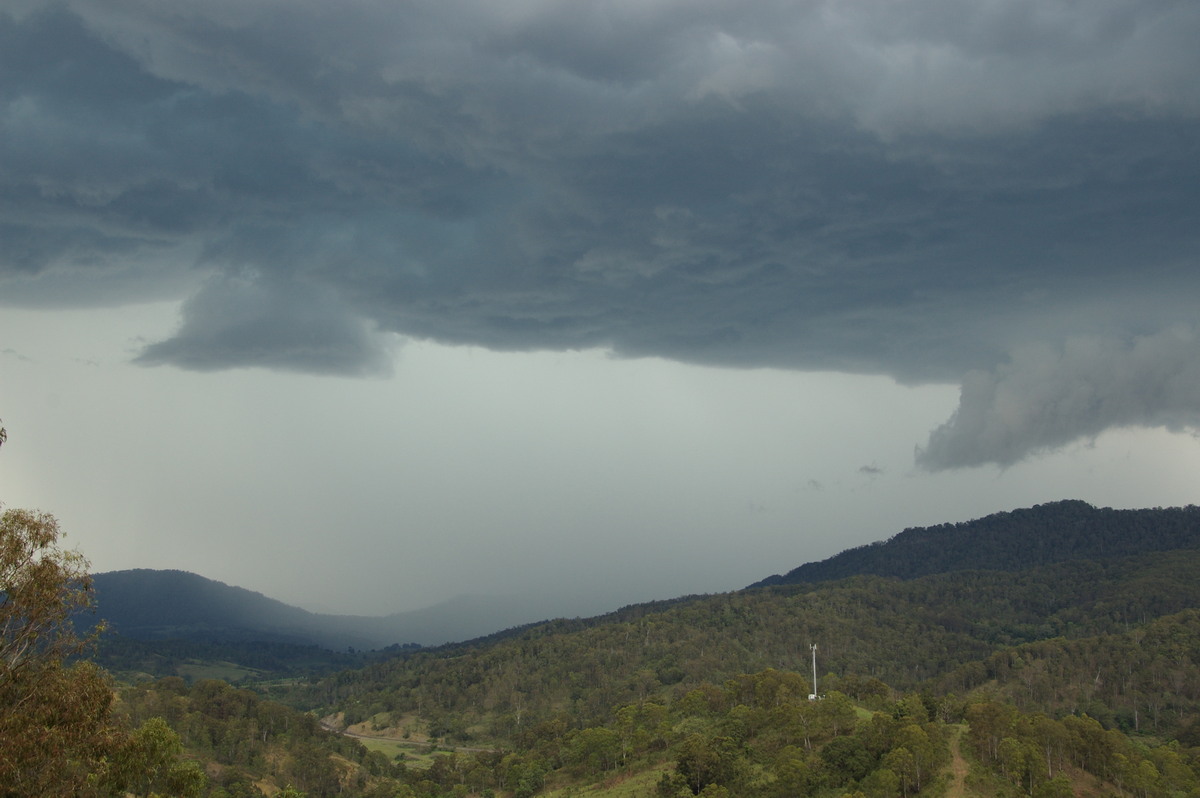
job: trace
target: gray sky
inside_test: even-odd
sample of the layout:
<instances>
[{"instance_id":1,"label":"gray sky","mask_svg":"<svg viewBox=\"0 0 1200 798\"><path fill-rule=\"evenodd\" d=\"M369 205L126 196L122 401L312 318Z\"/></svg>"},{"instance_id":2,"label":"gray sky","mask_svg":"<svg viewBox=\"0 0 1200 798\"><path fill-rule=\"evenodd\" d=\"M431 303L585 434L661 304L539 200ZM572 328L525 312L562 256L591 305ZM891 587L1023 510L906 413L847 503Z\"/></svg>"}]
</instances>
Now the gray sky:
<instances>
[{"instance_id":1,"label":"gray sky","mask_svg":"<svg viewBox=\"0 0 1200 798\"><path fill-rule=\"evenodd\" d=\"M372 613L411 608L466 592L539 591L572 613L683 593L729 589L912 525L950 521L1069 496L1116 507L1195 503L1200 448L1200 321L1200 6L1190 1L628 2L407 2L96 0L52 4L7 0L0 9L0 408L11 437L0 459L0 499L55 511L96 568L180 567L314 608Z\"/></svg>"}]
</instances>

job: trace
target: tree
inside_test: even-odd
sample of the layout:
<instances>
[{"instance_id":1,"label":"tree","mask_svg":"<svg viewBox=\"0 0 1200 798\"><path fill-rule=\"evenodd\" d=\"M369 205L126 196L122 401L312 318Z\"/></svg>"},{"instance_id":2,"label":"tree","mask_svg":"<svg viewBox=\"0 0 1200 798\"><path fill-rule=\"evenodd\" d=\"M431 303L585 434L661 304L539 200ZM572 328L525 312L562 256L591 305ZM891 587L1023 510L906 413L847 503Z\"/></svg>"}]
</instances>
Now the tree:
<instances>
[{"instance_id":1,"label":"tree","mask_svg":"<svg viewBox=\"0 0 1200 798\"><path fill-rule=\"evenodd\" d=\"M59 546L60 532L57 521L47 513L24 510L5 510L0 516L0 780L6 796L65 794L78 790L121 741L121 734L111 721L112 688L105 673L89 663L66 666L66 658L81 651L86 642L75 635L71 615L91 603L91 584L85 559L77 552L64 550Z\"/></svg>"},{"instance_id":2,"label":"tree","mask_svg":"<svg viewBox=\"0 0 1200 798\"><path fill-rule=\"evenodd\" d=\"M1034 798L1074 798L1075 794L1070 781L1066 776L1061 774L1040 784L1034 791Z\"/></svg>"},{"instance_id":3,"label":"tree","mask_svg":"<svg viewBox=\"0 0 1200 798\"><path fill-rule=\"evenodd\" d=\"M778 796L795 796L809 794L814 784L818 771L817 763L810 752L792 744L782 749L777 756L773 768L775 777L774 788Z\"/></svg>"},{"instance_id":4,"label":"tree","mask_svg":"<svg viewBox=\"0 0 1200 798\"><path fill-rule=\"evenodd\" d=\"M598 775L614 767L620 752L620 738L617 732L605 727L594 727L577 731L571 738L570 756L573 761L581 765L592 775Z\"/></svg>"},{"instance_id":5,"label":"tree","mask_svg":"<svg viewBox=\"0 0 1200 798\"><path fill-rule=\"evenodd\" d=\"M172 777L169 781L175 795L194 793L204 776L197 768L169 763L179 753L157 725L131 736L112 718L113 686L107 673L88 661L69 664L69 658L82 652L92 638L81 639L75 632L73 616L94 602L87 560L78 552L60 547L61 530L55 517L40 511L9 509L0 513L0 796L7 798L55 795L120 795L141 772L133 762L138 754ZM159 758L150 755L164 744L168 750ZM0 446L8 437L0 426Z\"/></svg>"},{"instance_id":6,"label":"tree","mask_svg":"<svg viewBox=\"0 0 1200 798\"><path fill-rule=\"evenodd\" d=\"M693 794L700 794L708 784L717 784L736 787L741 781L748 766L737 743L731 738L722 736L711 739L699 733L692 733L680 743L676 761L676 771L682 775Z\"/></svg>"},{"instance_id":7,"label":"tree","mask_svg":"<svg viewBox=\"0 0 1200 798\"><path fill-rule=\"evenodd\" d=\"M862 781L861 785L863 793L869 798L892 798L901 792L901 777L888 767L880 767L870 772Z\"/></svg>"},{"instance_id":8,"label":"tree","mask_svg":"<svg viewBox=\"0 0 1200 798\"><path fill-rule=\"evenodd\" d=\"M911 789L919 790L919 773L917 761L910 750L902 745L887 753L882 761L882 769L889 770L897 775L904 797L908 795Z\"/></svg>"},{"instance_id":9,"label":"tree","mask_svg":"<svg viewBox=\"0 0 1200 798\"><path fill-rule=\"evenodd\" d=\"M86 643L75 635L71 615L92 603L92 583L87 571L88 563L78 551L63 551L58 544L61 534L56 519L50 514L26 510L6 510L0 517L0 666L0 683L16 678L23 670L50 661L59 661L82 650Z\"/></svg>"},{"instance_id":10,"label":"tree","mask_svg":"<svg viewBox=\"0 0 1200 798\"><path fill-rule=\"evenodd\" d=\"M195 762L181 759L182 745L178 736L161 717L152 717L128 737L111 759L105 786L108 793L117 795L131 793L136 796L170 795L182 798L200 796L207 785L207 779Z\"/></svg>"},{"instance_id":11,"label":"tree","mask_svg":"<svg viewBox=\"0 0 1200 798\"><path fill-rule=\"evenodd\" d=\"M900 729L897 734L897 745L910 753L912 768L911 772L915 791L920 791L923 785L935 770L938 763L937 748L926 730L917 724L909 724ZM903 777L904 773L897 770Z\"/></svg>"},{"instance_id":12,"label":"tree","mask_svg":"<svg viewBox=\"0 0 1200 798\"><path fill-rule=\"evenodd\" d=\"M873 767L874 761L864 742L858 736L843 736L835 738L821 748L819 755L833 779L836 785L861 780Z\"/></svg>"}]
</instances>

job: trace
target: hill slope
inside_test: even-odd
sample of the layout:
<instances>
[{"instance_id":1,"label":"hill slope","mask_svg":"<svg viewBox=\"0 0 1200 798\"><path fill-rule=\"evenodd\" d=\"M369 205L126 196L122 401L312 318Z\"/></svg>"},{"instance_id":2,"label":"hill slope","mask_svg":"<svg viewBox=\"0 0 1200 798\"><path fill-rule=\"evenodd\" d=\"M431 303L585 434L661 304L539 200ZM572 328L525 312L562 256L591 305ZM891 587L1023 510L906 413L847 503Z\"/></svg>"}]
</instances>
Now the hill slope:
<instances>
[{"instance_id":1,"label":"hill slope","mask_svg":"<svg viewBox=\"0 0 1200 798\"><path fill-rule=\"evenodd\" d=\"M687 798L697 794L765 798L846 795L1200 795L1200 729L1200 549L1194 543L1194 510L1106 511L1067 501L930 530L908 530L878 547L889 556L875 562L844 557L838 567L895 566L896 575L858 574L832 581L795 583L632 606L604 616L534 624L463 643L372 659L366 666L290 687L289 701L390 749L410 739L466 746L453 753L388 771L386 757L361 761L376 777L405 782L398 793L426 798L489 793L514 798L594 794L614 798L619 792L580 792L583 785L630 779L640 785L632 794ZM809 682L810 643L818 644L821 676L817 691ZM305 782L313 796L343 794L340 784ZM213 688L198 682L191 695L203 699ZM210 728L190 719L185 728Z\"/></svg>"},{"instance_id":2,"label":"hill slope","mask_svg":"<svg viewBox=\"0 0 1200 798\"><path fill-rule=\"evenodd\" d=\"M1112 558L1157 551L1200 548L1200 507L1128 510L1100 509L1081 501L1068 500L995 514L967 522L907 529L887 540L850 549L820 562L804 564L783 575L770 576L749 587L821 582L868 574L908 579L930 574L979 569L1011 571L1071 560Z\"/></svg>"},{"instance_id":3,"label":"hill slope","mask_svg":"<svg viewBox=\"0 0 1200 798\"><path fill-rule=\"evenodd\" d=\"M526 724L568 708L588 724L604 718L613 706L655 695L679 693L706 681L718 683L737 674L775 668L806 672L811 642L819 644L820 670L857 678L877 678L899 689L915 689L927 680L989 656L1000 648L1059 637L1072 638L1117 633L1135 624L1200 606L1199 552L1152 553L1103 564L1086 561L1056 564L1015 574L987 570L935 575L904 581L866 575L817 586L793 585L630 607L600 618L535 625L510 635L413 653L316 686L307 699L309 706L369 709L372 705L389 707L397 714L418 711L460 716L465 726L486 729L486 736L508 736L518 714Z\"/></svg>"},{"instance_id":4,"label":"hill slope","mask_svg":"<svg viewBox=\"0 0 1200 798\"><path fill-rule=\"evenodd\" d=\"M600 618L542 624L486 640L420 651L323 679L292 698L357 732L402 735L417 731L475 751L504 750L453 759L458 773L476 773L519 787L504 795L535 795L552 776L564 788L554 796L577 794L579 785L622 771L638 756L646 773L660 767L654 795L689 798L709 782L726 787L710 794L766 798L797 795L1042 795L1200 795L1200 758L1182 747L1200 737L1200 652L1195 645L1200 628L1200 549L1059 563L1016 571L957 571L904 580L868 575L814 585L786 585L630 607ZM809 642L819 645L821 701L808 701ZM931 775L957 761L960 792L944 792ZM519 788L522 775L537 772L527 791Z\"/></svg>"}]
</instances>

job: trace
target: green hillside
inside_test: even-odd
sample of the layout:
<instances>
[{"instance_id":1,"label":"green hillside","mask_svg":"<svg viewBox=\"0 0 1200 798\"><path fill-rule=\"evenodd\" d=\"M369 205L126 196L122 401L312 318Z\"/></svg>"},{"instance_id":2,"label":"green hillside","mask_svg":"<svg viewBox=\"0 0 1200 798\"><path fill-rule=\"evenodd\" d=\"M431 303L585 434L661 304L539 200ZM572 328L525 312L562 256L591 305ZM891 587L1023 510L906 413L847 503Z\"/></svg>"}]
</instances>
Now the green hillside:
<instances>
[{"instance_id":1,"label":"green hillside","mask_svg":"<svg viewBox=\"0 0 1200 798\"><path fill-rule=\"evenodd\" d=\"M1200 548L1200 507L1123 510L1096 507L1074 499L994 514L967 522L906 529L890 539L844 551L824 561L803 564L784 575L771 576L751 586L822 582L863 574L908 578L937 573L980 569L1014 571L1059 562L1084 559L1105 559L1157 551Z\"/></svg>"},{"instance_id":2,"label":"green hillside","mask_svg":"<svg viewBox=\"0 0 1200 798\"><path fill-rule=\"evenodd\" d=\"M972 662L934 680L926 688L938 693L989 689L1020 710L1060 714L1087 714L1111 728L1180 741L1183 746L1200 746L1200 630L1200 610L1194 609L1129 626L1125 631L1076 639L1056 638L999 650L982 661Z\"/></svg>"},{"instance_id":3,"label":"green hillside","mask_svg":"<svg viewBox=\"0 0 1200 798\"><path fill-rule=\"evenodd\" d=\"M559 621L531 627L506 638L418 652L323 680L307 693L309 703L345 710L351 718L380 712L442 714L455 718L455 728L480 730L489 739L506 739L521 717L536 720L567 708L583 722L603 720L614 705L655 695L674 695L692 685L768 668L806 670L810 642L819 645L822 672L879 679L901 690L917 689L929 680L990 656L997 649L1056 637L1079 638L1109 633L1200 605L1200 551L1149 554L1102 564L1086 561L1052 565L1015 574L985 571L935 575L907 581L861 576L824 585L784 586L695 598L663 606L641 605L587 621Z\"/></svg>"},{"instance_id":4,"label":"green hillside","mask_svg":"<svg viewBox=\"0 0 1200 798\"><path fill-rule=\"evenodd\" d=\"M164 718L208 780L203 794L221 798L277 794L374 798L687 798L731 798L1088 797L1200 798L1200 550L1190 547L1190 509L1113 514L1068 502L991 518L990 525L1037 518L1042 552L1011 557L1005 569L968 567L979 526L935 527L935 550L958 553L919 564L920 533L900 535L915 564L901 576L860 573L824 582L799 582L630 606L601 617L530 624L459 644L357 657L365 665L305 680L300 658L311 668L332 663L301 647L276 644L243 652L278 670L296 656L292 680L254 683L253 672L242 689L211 679L166 679L123 689L117 708L132 729ZM204 651L143 640L130 659ZM1086 526L1048 522L1062 515L1111 521L1088 543ZM820 667L815 699L810 670L814 643ZM1100 545L1125 529L1123 548Z\"/></svg>"},{"instance_id":5,"label":"green hillside","mask_svg":"<svg viewBox=\"0 0 1200 798\"><path fill-rule=\"evenodd\" d=\"M541 624L465 644L418 651L320 680L288 697L357 732L384 737L420 736L461 751L443 756L463 776L461 795L716 795L753 796L816 795L1200 795L1200 703L1195 686L1200 684L1200 555L1191 536L1193 509L1114 514L1069 501L994 518L983 525L998 529L1016 518L1034 519L1039 548L1005 560L1006 570L961 568L982 527L937 527L935 548L950 554L900 576L861 574L826 582L785 584L628 607L599 618ZM821 702L808 701L810 643L818 645ZM1056 528L1048 519L1107 519L1090 542L1083 521ZM453 794L433 778L421 795ZM908 532L903 540L910 553L921 536ZM472 749L505 751L498 762ZM1022 532L1003 545L1021 548ZM631 783L643 792L621 793Z\"/></svg>"}]
</instances>

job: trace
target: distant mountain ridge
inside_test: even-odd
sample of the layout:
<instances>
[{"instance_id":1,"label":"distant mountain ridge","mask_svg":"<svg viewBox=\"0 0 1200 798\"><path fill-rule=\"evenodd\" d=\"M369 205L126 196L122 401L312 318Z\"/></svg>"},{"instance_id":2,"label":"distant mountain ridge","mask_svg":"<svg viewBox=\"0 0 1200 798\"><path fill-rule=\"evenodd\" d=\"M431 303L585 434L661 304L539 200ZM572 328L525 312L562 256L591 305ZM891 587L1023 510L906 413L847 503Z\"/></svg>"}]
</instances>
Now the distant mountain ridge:
<instances>
[{"instance_id":1,"label":"distant mountain ridge","mask_svg":"<svg viewBox=\"0 0 1200 798\"><path fill-rule=\"evenodd\" d=\"M312 644L336 650L375 649L407 644L433 645L482 636L498 630L539 619L525 597L463 596L422 609L377 617L313 613L255 592L180 570L136 569L93 574L97 605L97 614L79 619L85 625L104 619L113 633L140 640L185 639L230 642L255 641Z\"/></svg>"},{"instance_id":2,"label":"distant mountain ridge","mask_svg":"<svg viewBox=\"0 0 1200 798\"><path fill-rule=\"evenodd\" d=\"M461 597L424 609L378 617L316 614L246 589L234 587L186 571L136 569L94 574L99 619L105 619L116 634L140 640L181 639L233 642L251 641L313 644L340 651L350 647L367 650L414 643L428 646L475 639L541 620L530 597ZM906 579L965 570L1013 571L1074 560L1098 560L1180 549L1200 550L1200 507L1130 510L1099 509L1083 501L1067 500L995 514L972 521L906 529L887 540L847 550L823 561L804 564L782 575L771 576L748 587L812 584L859 576L879 576Z\"/></svg>"},{"instance_id":3,"label":"distant mountain ridge","mask_svg":"<svg viewBox=\"0 0 1200 798\"><path fill-rule=\"evenodd\" d=\"M362 645L368 641L355 633L330 635L323 617L250 590L230 585L181 570L132 569L92 575L97 601L97 618L105 620L112 632L137 639L162 639L176 637L230 641L256 640L268 642L313 643L339 648Z\"/></svg>"},{"instance_id":4,"label":"distant mountain ridge","mask_svg":"<svg viewBox=\"0 0 1200 798\"><path fill-rule=\"evenodd\" d=\"M774 585L824 582L859 575L875 575L906 579L965 570L992 570L1011 571L1079 559L1103 559L1178 549L1200 549L1200 506L1125 510L1098 508L1080 500L1064 500L987 516L972 521L906 529L887 540L849 549L823 561L804 564L782 575L774 575L748 586L752 588Z\"/></svg>"}]
</instances>

